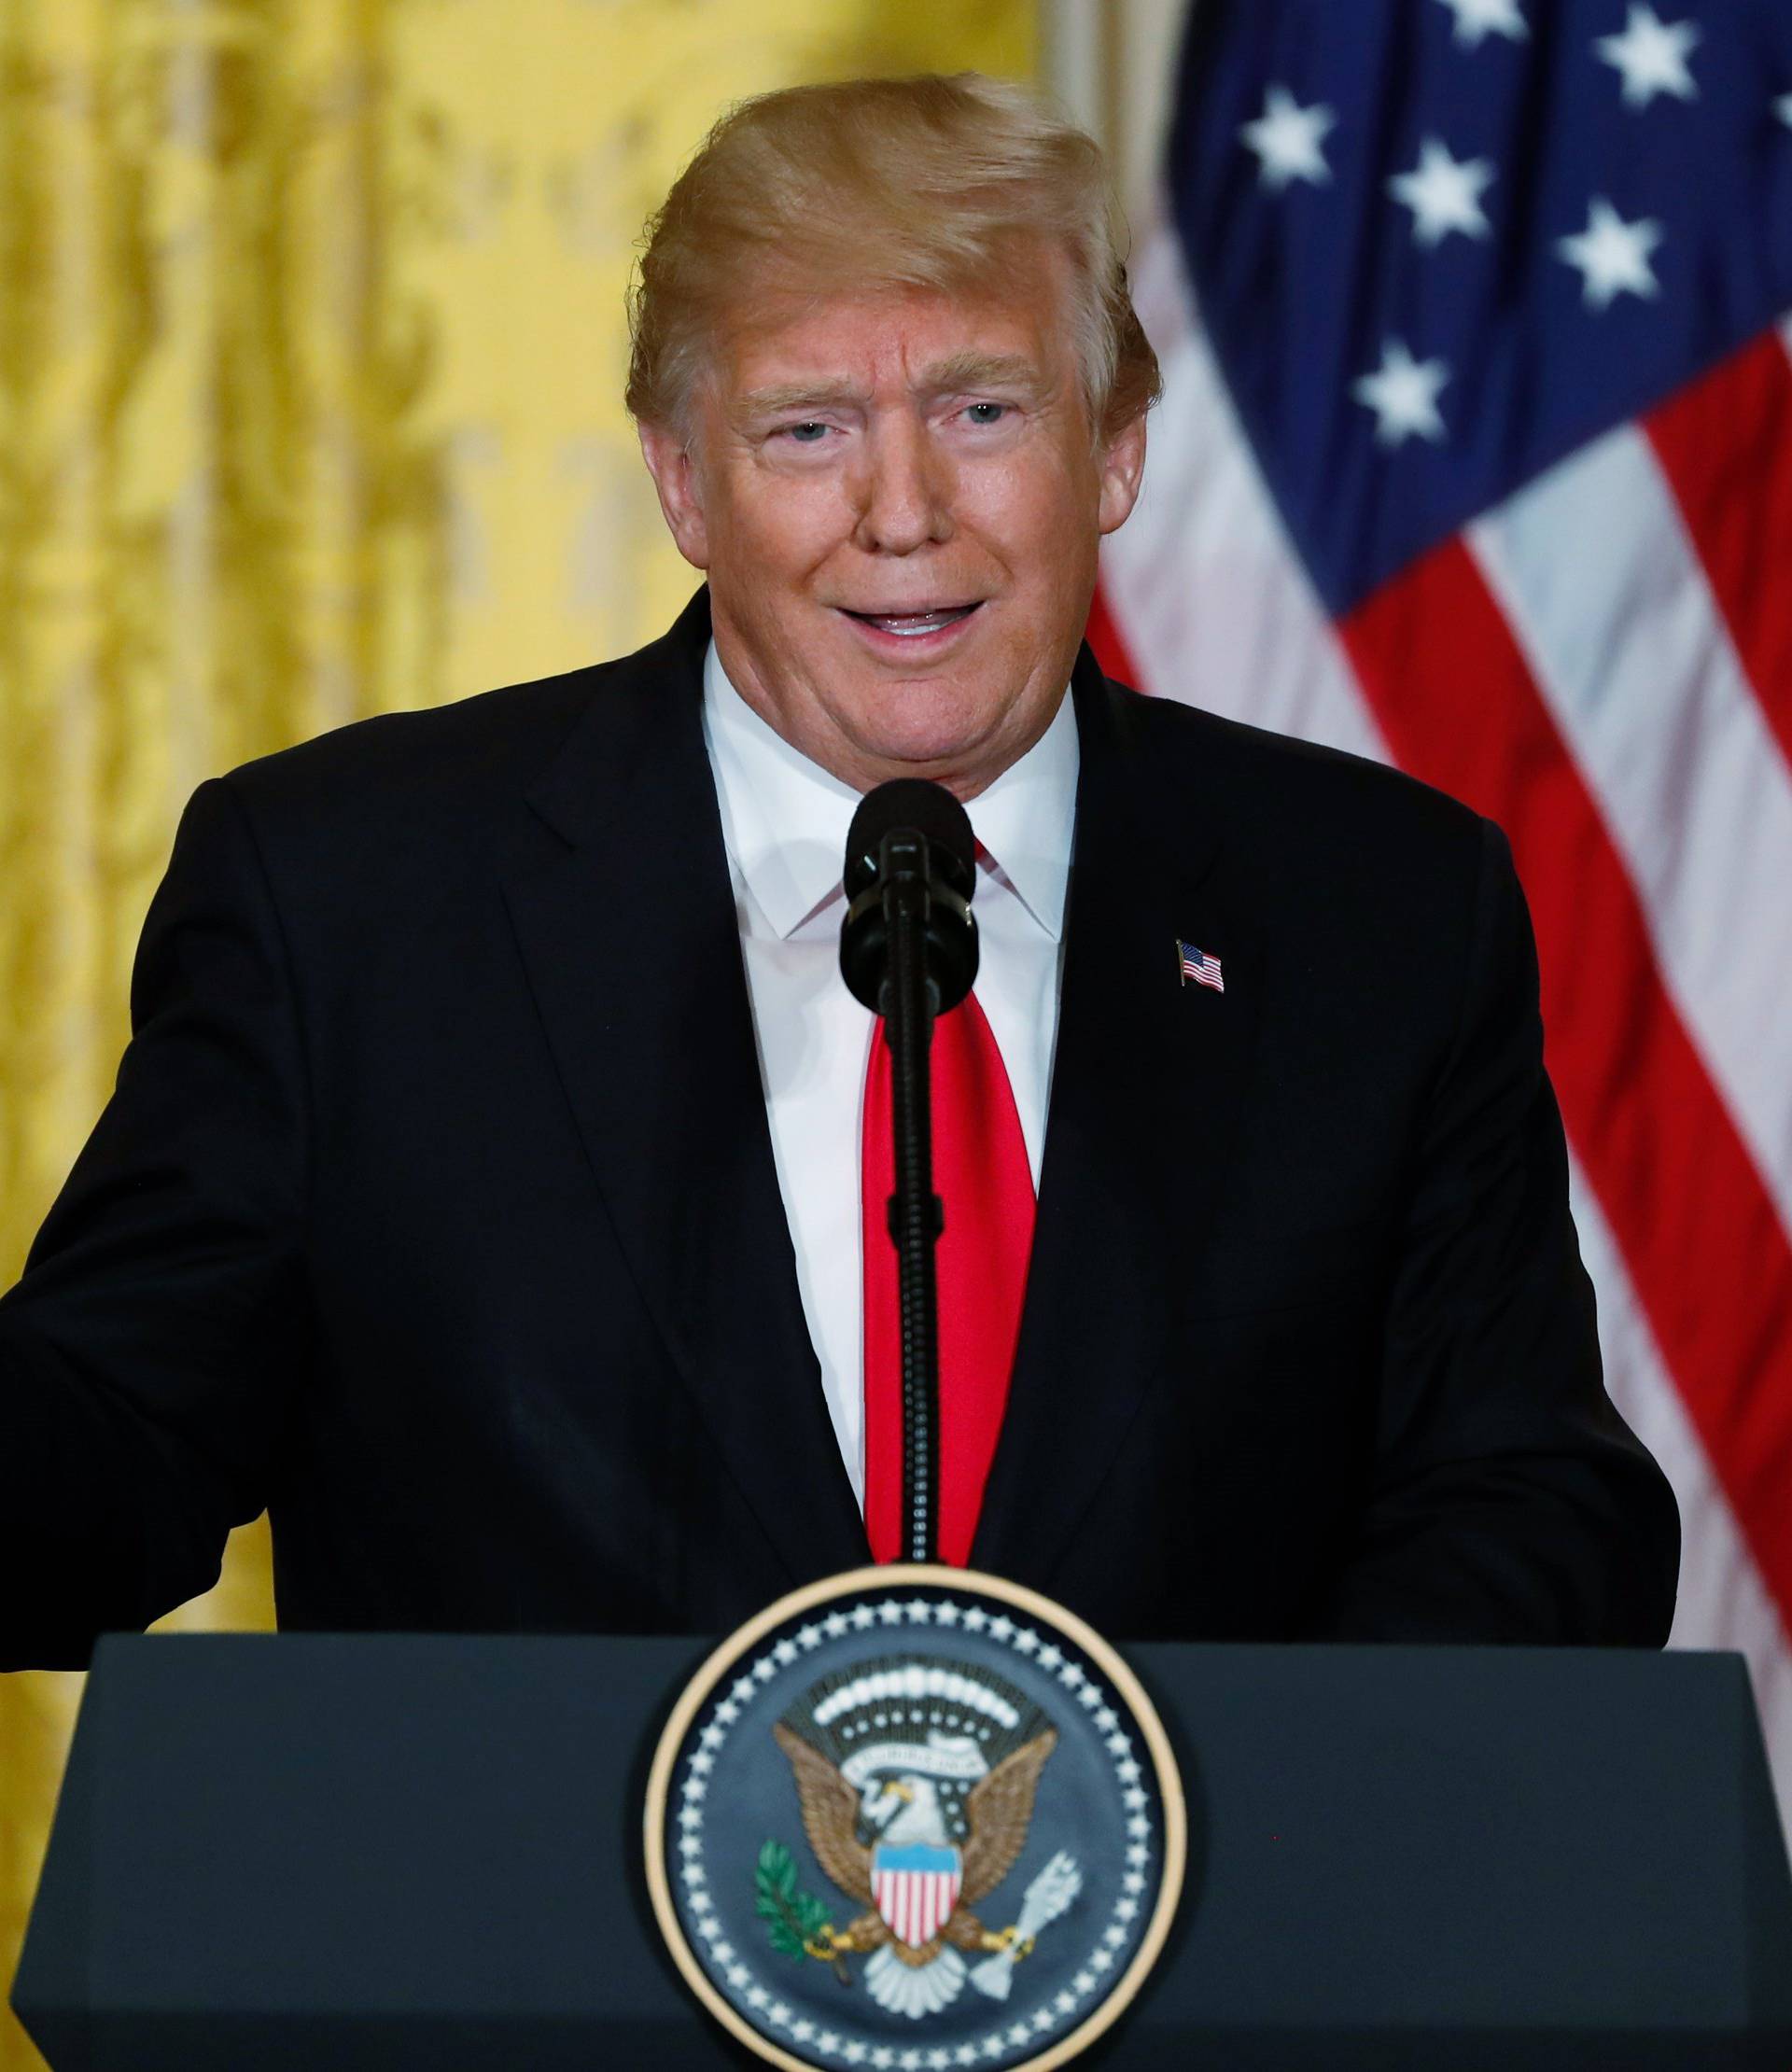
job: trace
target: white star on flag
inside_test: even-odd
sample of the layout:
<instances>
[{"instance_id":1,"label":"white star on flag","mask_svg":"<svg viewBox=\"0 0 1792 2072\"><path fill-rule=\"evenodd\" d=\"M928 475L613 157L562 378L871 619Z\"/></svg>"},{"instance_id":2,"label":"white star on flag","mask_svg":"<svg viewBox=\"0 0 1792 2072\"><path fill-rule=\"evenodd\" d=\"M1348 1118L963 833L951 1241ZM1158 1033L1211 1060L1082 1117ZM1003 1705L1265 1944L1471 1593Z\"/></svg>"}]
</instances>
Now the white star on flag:
<instances>
[{"instance_id":1,"label":"white star on flag","mask_svg":"<svg viewBox=\"0 0 1792 2072\"><path fill-rule=\"evenodd\" d=\"M1333 175L1322 149L1322 141L1337 120L1332 109L1319 104L1302 109L1284 87L1273 86L1267 90L1264 115L1241 127L1240 139L1261 161L1261 183L1278 192L1298 178L1317 185L1329 182Z\"/></svg>"},{"instance_id":2,"label":"white star on flag","mask_svg":"<svg viewBox=\"0 0 1792 2072\"><path fill-rule=\"evenodd\" d=\"M1379 444L1396 446L1414 434L1436 442L1446 437L1446 428L1435 398L1450 377L1445 362L1435 359L1416 363L1402 340L1385 342L1380 368L1358 379L1351 387L1352 398L1375 412L1378 421L1376 437Z\"/></svg>"},{"instance_id":3,"label":"white star on flag","mask_svg":"<svg viewBox=\"0 0 1792 2072\"><path fill-rule=\"evenodd\" d=\"M1469 48L1477 48L1487 34L1496 34L1514 41L1525 40L1529 32L1518 0L1441 0L1441 4L1449 7L1455 19L1454 41Z\"/></svg>"},{"instance_id":4,"label":"white star on flag","mask_svg":"<svg viewBox=\"0 0 1792 2072\"><path fill-rule=\"evenodd\" d=\"M1478 197L1495 177L1495 167L1486 159L1457 162L1442 141L1433 137L1422 142L1419 165L1413 171L1393 176L1388 183L1390 194L1414 213L1414 239L1424 247L1435 247L1453 230L1473 237L1487 237L1491 229Z\"/></svg>"},{"instance_id":5,"label":"white star on flag","mask_svg":"<svg viewBox=\"0 0 1792 2072\"><path fill-rule=\"evenodd\" d=\"M1701 31L1690 20L1664 24L1649 5L1631 4L1624 32L1597 38L1594 47L1600 58L1623 75L1622 99L1628 107L1646 108L1659 92L1686 100L1697 99L1698 90L1687 64L1688 54L1701 39Z\"/></svg>"},{"instance_id":6,"label":"white star on flag","mask_svg":"<svg viewBox=\"0 0 1792 2072\"><path fill-rule=\"evenodd\" d=\"M1603 197L1591 200L1586 231L1557 240L1557 254L1583 273L1585 305L1603 311L1621 291L1650 299L1659 293L1659 286L1648 258L1665 235L1659 222L1645 218L1627 224Z\"/></svg>"},{"instance_id":7,"label":"white star on flag","mask_svg":"<svg viewBox=\"0 0 1792 2072\"><path fill-rule=\"evenodd\" d=\"M1792 129L1792 93L1787 93L1777 100L1774 105L1776 113L1780 120Z\"/></svg>"}]
</instances>

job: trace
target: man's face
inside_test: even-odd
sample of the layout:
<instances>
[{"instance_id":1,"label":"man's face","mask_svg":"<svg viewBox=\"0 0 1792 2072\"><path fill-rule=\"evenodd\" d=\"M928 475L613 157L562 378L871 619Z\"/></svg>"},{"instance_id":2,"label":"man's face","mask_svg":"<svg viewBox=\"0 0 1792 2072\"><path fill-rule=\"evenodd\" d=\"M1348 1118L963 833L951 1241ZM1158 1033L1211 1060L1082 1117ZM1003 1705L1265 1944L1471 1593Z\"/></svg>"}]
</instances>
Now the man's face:
<instances>
[{"instance_id":1,"label":"man's face","mask_svg":"<svg viewBox=\"0 0 1792 2072\"><path fill-rule=\"evenodd\" d=\"M1082 394L1067 315L1066 268L1056 253L1043 252L986 297L904 291L761 299L717 341L712 376L697 385L688 444L665 428L642 427L643 446L679 550L708 576L719 654L737 690L788 742L861 791L899 775L933 777L969 799L1033 745L1052 720L1066 687L1093 591L1099 538L1124 521L1136 497L1145 446L1142 419L1099 448Z\"/></svg>"}]
</instances>

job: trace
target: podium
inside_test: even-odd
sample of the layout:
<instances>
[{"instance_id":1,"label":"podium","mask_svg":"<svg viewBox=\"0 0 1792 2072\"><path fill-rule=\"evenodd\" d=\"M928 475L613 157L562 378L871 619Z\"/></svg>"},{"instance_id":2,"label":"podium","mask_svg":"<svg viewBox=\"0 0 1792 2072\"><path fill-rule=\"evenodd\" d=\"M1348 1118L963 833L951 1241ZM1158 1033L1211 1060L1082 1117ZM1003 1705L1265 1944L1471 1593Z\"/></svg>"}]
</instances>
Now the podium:
<instances>
[{"instance_id":1,"label":"podium","mask_svg":"<svg viewBox=\"0 0 1792 2072\"><path fill-rule=\"evenodd\" d=\"M617 2067L688 2072L753 2064L688 1997L660 1940L642 1878L641 1795L657 1730L707 1646L688 1639L286 1635L105 1638L95 1657L12 2003L55 2072L463 2072ZM1139 2002L1085 2062L1110 2068L1395 2072L1792 2066L1792 1878L1741 1658L1617 1651L1158 1645L1123 1650L1164 1716L1189 1794L1191 1865L1174 1933Z\"/></svg>"}]
</instances>

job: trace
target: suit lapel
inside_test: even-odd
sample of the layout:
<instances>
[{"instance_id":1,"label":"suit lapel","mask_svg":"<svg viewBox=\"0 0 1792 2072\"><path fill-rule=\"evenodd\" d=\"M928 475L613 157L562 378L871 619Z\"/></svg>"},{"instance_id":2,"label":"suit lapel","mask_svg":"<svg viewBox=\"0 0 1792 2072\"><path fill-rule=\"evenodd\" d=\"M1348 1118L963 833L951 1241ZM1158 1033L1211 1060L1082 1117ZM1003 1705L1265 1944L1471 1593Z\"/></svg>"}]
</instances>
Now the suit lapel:
<instances>
[{"instance_id":1,"label":"suit lapel","mask_svg":"<svg viewBox=\"0 0 1792 2072\"><path fill-rule=\"evenodd\" d=\"M817 1359L807 1331L775 1169L720 818L701 729L701 667L708 636L707 595L701 594L665 638L604 673L571 737L528 795L533 813L553 833L505 869L505 900L574 1119L644 1300L741 1490L796 1580L868 1559L861 1523L825 1407Z\"/></svg>"},{"instance_id":2,"label":"suit lapel","mask_svg":"<svg viewBox=\"0 0 1792 2072\"><path fill-rule=\"evenodd\" d=\"M1218 1208L1241 1112L1257 1000L1252 945L1234 928L1219 833L1188 771L1169 769L1139 739L1141 715L1104 679L1085 649L1073 679L1081 760L1058 1028L1031 1266L1010 1399L973 1551L973 1564L1042 1585L1093 1504L1131 1423L1161 1375L1192 1257ZM1225 992L1182 984L1176 949L1180 937L1222 959Z\"/></svg>"}]
</instances>

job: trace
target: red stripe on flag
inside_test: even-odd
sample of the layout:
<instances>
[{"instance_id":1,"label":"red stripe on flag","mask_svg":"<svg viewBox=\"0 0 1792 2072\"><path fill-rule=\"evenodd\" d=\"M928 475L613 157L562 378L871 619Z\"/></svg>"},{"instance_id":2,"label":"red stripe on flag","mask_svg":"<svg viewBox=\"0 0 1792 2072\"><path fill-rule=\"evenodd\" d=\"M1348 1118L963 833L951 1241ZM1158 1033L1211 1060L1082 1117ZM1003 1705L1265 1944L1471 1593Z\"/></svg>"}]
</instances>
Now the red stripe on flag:
<instances>
[{"instance_id":1,"label":"red stripe on flag","mask_svg":"<svg viewBox=\"0 0 1792 2072\"><path fill-rule=\"evenodd\" d=\"M1101 588L1098 585L1091 607L1085 636L1106 676L1136 688L1143 688L1131 655L1109 609Z\"/></svg>"},{"instance_id":2,"label":"red stripe on flag","mask_svg":"<svg viewBox=\"0 0 1792 2072\"><path fill-rule=\"evenodd\" d=\"M1792 763L1792 583L1785 573L1792 552L1792 364L1777 331L1769 331L1678 392L1644 420L1748 677L1788 761Z\"/></svg>"},{"instance_id":3,"label":"red stripe on flag","mask_svg":"<svg viewBox=\"0 0 1792 2072\"><path fill-rule=\"evenodd\" d=\"M1507 624L1462 542L1452 539L1374 595L1339 628L1368 700L1399 763L1498 821L1510 838L1538 939L1547 1061L1570 1136L1600 1198L1663 1355L1764 1579L1785 1613L1792 1607L1792 1252L1768 1193L1683 1027L1655 964L1640 903L1596 805L1557 731Z\"/></svg>"}]
</instances>

